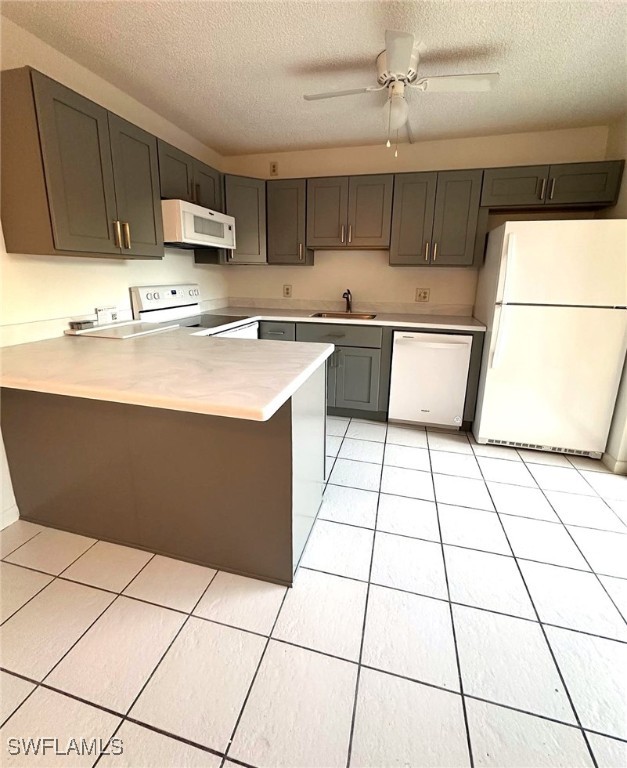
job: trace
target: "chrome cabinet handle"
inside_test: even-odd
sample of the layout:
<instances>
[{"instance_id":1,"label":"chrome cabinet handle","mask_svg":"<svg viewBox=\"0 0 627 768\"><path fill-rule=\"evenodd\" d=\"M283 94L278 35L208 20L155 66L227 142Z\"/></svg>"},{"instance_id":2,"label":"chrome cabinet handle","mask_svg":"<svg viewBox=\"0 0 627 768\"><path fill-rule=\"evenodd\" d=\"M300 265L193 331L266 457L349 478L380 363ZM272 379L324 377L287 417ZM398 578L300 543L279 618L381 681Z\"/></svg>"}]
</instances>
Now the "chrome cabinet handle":
<instances>
[{"instance_id":1,"label":"chrome cabinet handle","mask_svg":"<svg viewBox=\"0 0 627 768\"><path fill-rule=\"evenodd\" d=\"M352 241L352 224L349 224L348 231L348 243L351 243Z\"/></svg>"},{"instance_id":2,"label":"chrome cabinet handle","mask_svg":"<svg viewBox=\"0 0 627 768\"><path fill-rule=\"evenodd\" d=\"M298 246L298 255L299 261L302 261L303 259L303 245L301 241Z\"/></svg>"},{"instance_id":3,"label":"chrome cabinet handle","mask_svg":"<svg viewBox=\"0 0 627 768\"><path fill-rule=\"evenodd\" d=\"M285 331L274 331L268 330L270 331L266 331L267 335L285 335Z\"/></svg>"},{"instance_id":4,"label":"chrome cabinet handle","mask_svg":"<svg viewBox=\"0 0 627 768\"><path fill-rule=\"evenodd\" d=\"M127 222L122 222L122 226L124 238L124 243L123 247L130 250L132 246L131 247L130 224Z\"/></svg>"},{"instance_id":5,"label":"chrome cabinet handle","mask_svg":"<svg viewBox=\"0 0 627 768\"><path fill-rule=\"evenodd\" d=\"M342 224L341 227L341 243L344 243L345 241L345 225Z\"/></svg>"},{"instance_id":6,"label":"chrome cabinet handle","mask_svg":"<svg viewBox=\"0 0 627 768\"><path fill-rule=\"evenodd\" d=\"M544 199L546 187L546 178L542 178L541 180L540 191L538 197L541 201Z\"/></svg>"},{"instance_id":7,"label":"chrome cabinet handle","mask_svg":"<svg viewBox=\"0 0 627 768\"><path fill-rule=\"evenodd\" d=\"M437 259L438 242L437 244L437 242L434 243L433 252L433 261L434 263Z\"/></svg>"},{"instance_id":8,"label":"chrome cabinet handle","mask_svg":"<svg viewBox=\"0 0 627 768\"><path fill-rule=\"evenodd\" d=\"M430 246L430 242L426 241L425 246L425 255L424 259L426 263L429 261Z\"/></svg>"},{"instance_id":9,"label":"chrome cabinet handle","mask_svg":"<svg viewBox=\"0 0 627 768\"><path fill-rule=\"evenodd\" d=\"M117 220L113 221L114 231L114 244L116 248L122 248L122 239L121 222Z\"/></svg>"},{"instance_id":10,"label":"chrome cabinet handle","mask_svg":"<svg viewBox=\"0 0 627 768\"><path fill-rule=\"evenodd\" d=\"M549 200L552 200L554 195L556 182L556 178L554 176L551 180L549 195Z\"/></svg>"}]
</instances>

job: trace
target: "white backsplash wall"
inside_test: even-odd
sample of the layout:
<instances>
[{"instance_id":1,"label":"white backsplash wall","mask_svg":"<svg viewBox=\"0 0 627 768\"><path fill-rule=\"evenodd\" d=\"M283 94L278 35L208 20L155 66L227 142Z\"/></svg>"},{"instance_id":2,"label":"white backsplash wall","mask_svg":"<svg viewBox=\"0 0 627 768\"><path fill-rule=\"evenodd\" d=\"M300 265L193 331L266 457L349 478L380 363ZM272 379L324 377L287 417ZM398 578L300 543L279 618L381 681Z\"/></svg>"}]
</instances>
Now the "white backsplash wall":
<instances>
[{"instance_id":1,"label":"white backsplash wall","mask_svg":"<svg viewBox=\"0 0 627 768\"><path fill-rule=\"evenodd\" d=\"M289 266L233 266L228 268L229 303L233 305L327 309L341 309L344 305L341 294L349 287L352 293L354 310L365 310L415 312L437 314L470 315L473 306L476 282L476 271L471 269L445 268L389 267L387 251L320 251L315 251L315 263L313 267ZM431 300L427 303L414 302L416 288L429 288ZM283 298L283 284L292 285L292 299Z\"/></svg>"}]
</instances>

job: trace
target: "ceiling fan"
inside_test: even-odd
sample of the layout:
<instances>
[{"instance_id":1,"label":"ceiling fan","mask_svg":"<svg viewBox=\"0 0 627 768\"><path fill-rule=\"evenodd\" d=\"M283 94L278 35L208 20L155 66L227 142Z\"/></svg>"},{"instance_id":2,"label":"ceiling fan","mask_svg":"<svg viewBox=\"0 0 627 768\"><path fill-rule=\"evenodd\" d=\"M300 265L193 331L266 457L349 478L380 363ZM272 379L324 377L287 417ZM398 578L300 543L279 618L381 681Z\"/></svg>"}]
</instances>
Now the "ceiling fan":
<instances>
[{"instance_id":1,"label":"ceiling fan","mask_svg":"<svg viewBox=\"0 0 627 768\"><path fill-rule=\"evenodd\" d=\"M416 44L413 34L386 29L385 36L386 48L376 58L377 75L377 85L347 90L305 95L304 99L309 101L387 90L388 98L385 106L388 123L388 132L387 147L391 146L391 136L394 131L398 140L398 131L405 125L409 142L413 144L413 137L408 121L409 106L406 99L406 89L410 88L429 93L458 92L480 92L489 90L498 82L499 73L488 73L418 77L418 66L421 54L425 52L426 46L421 42Z\"/></svg>"}]
</instances>

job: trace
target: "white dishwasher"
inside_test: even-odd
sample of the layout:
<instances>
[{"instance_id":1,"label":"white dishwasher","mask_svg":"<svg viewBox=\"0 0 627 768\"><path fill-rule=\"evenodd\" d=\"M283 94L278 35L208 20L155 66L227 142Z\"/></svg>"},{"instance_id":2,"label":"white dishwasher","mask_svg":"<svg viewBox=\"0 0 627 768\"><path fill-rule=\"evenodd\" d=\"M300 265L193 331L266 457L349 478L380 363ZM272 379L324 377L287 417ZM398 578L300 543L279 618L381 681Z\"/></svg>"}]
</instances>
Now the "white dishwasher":
<instances>
[{"instance_id":1,"label":"white dishwasher","mask_svg":"<svg viewBox=\"0 0 627 768\"><path fill-rule=\"evenodd\" d=\"M389 420L394 421L444 426L460 427L462 423L472 342L472 336L426 333L394 332L390 389Z\"/></svg>"}]
</instances>

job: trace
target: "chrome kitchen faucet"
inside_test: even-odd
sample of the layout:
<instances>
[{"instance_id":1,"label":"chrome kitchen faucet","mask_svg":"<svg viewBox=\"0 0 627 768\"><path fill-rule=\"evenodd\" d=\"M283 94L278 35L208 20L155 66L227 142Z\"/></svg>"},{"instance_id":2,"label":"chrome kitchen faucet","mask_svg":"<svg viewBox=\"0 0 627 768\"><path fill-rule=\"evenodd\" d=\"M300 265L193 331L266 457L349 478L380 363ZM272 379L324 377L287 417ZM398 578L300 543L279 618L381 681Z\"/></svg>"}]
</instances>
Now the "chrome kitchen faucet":
<instances>
[{"instance_id":1,"label":"chrome kitchen faucet","mask_svg":"<svg viewBox=\"0 0 627 768\"><path fill-rule=\"evenodd\" d=\"M343 293L342 298L346 300L346 312L351 314L352 310L352 295L350 289L348 289Z\"/></svg>"}]
</instances>

